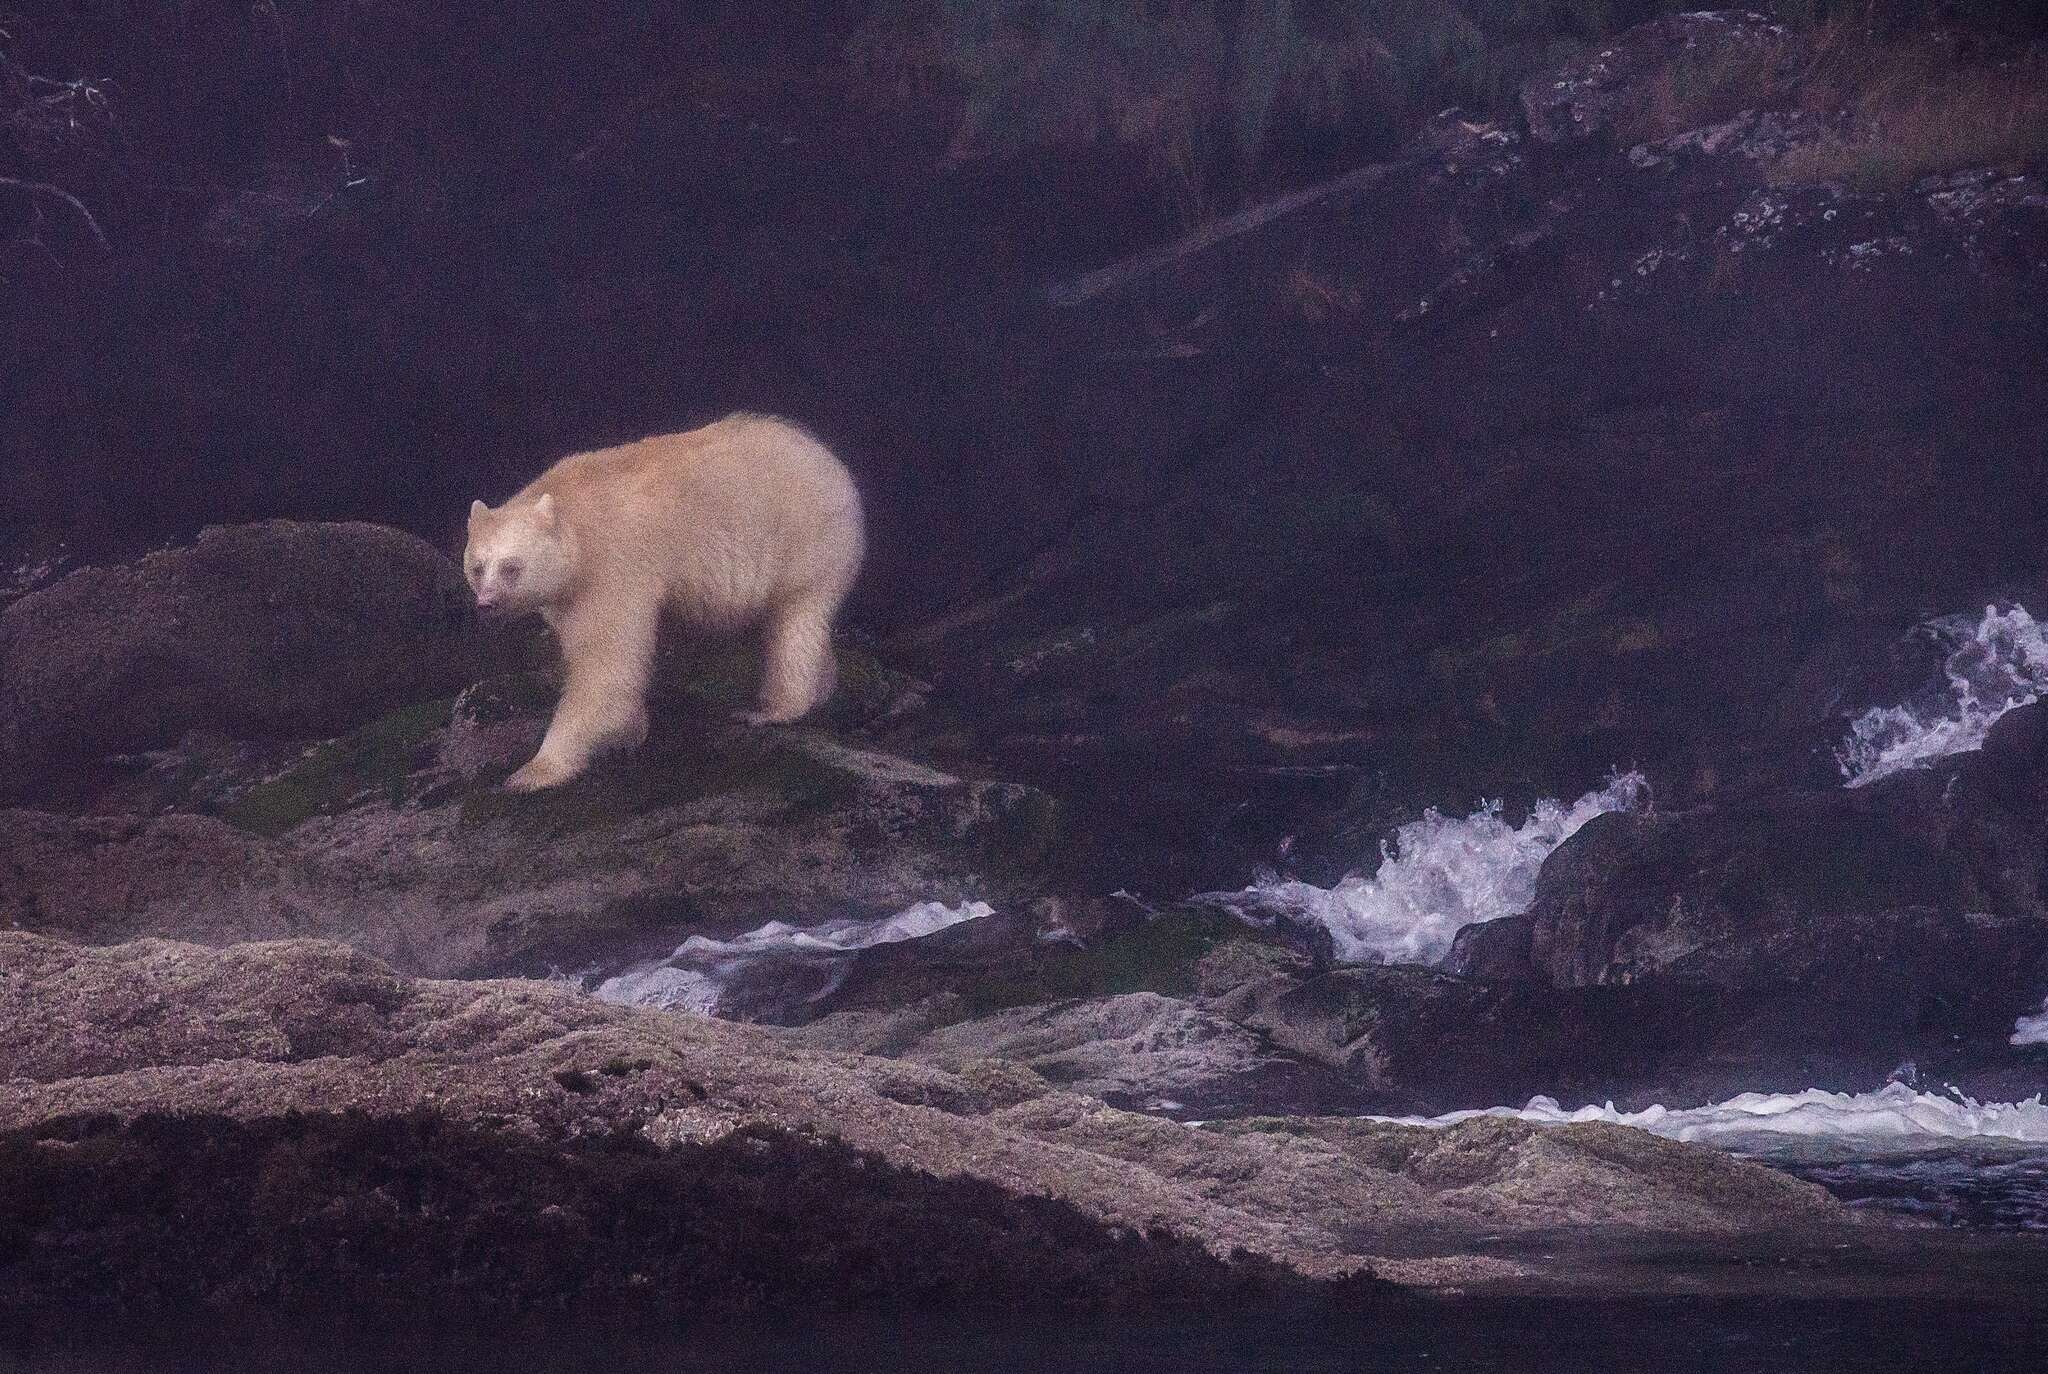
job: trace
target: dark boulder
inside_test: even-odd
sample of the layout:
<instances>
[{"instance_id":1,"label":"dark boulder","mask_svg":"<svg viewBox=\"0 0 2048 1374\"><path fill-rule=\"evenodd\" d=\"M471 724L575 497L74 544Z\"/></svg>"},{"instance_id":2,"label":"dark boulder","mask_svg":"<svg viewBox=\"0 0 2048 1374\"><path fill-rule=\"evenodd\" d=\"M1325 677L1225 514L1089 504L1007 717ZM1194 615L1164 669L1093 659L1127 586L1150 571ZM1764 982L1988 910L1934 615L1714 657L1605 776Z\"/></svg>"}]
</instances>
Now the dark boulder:
<instances>
[{"instance_id":1,"label":"dark boulder","mask_svg":"<svg viewBox=\"0 0 2048 1374\"><path fill-rule=\"evenodd\" d=\"M2048 908L2042 886L2048 871L2048 708L2030 705L2006 713L1980 750L1933 769L1908 772L1861 788L1791 794L1670 814L1610 814L1591 821L1546 860L1528 913L1463 930L1448 961L1452 971L1584 987L1668 976L1737 987L1826 974L1875 940L1909 929L1940 947L1953 935L1958 947L1928 962L1935 978L1951 956L1980 963L1984 986L2039 985L2032 962L2048 951ZM1968 929L1986 936L1974 957Z\"/></svg>"},{"instance_id":2,"label":"dark boulder","mask_svg":"<svg viewBox=\"0 0 2048 1374\"><path fill-rule=\"evenodd\" d=\"M73 792L105 755L160 747L202 726L242 738L336 735L398 706L454 692L478 676L483 644L466 588L450 561L417 537L374 525L274 522L206 529L191 547L156 553L129 565L86 569L20 599L0 614L0 759L6 762L4 790L15 796Z\"/></svg>"},{"instance_id":3,"label":"dark boulder","mask_svg":"<svg viewBox=\"0 0 2048 1374\"><path fill-rule=\"evenodd\" d=\"M1644 1064L1619 1076L1627 1087L1684 1084L1708 1094L1726 1087L1862 1086L1908 1061L1958 1082L1989 1083L2010 1071L2023 1053L2007 1043L2016 1017L2037 1008L2048 983L2048 782L2048 707L2028 705L2003 716L1981 750L1855 789L1791 794L1670 814L1611 814L1589 823L1545 862L1530 911L1461 931L1446 967L1490 985L1543 987L1544 1023L1561 1013L1550 1000L1635 1000L1640 1010L1603 1031L1596 1044L1618 1034L1644 1051ZM1601 1057L1581 1045L1564 1061L1597 1077Z\"/></svg>"}]
</instances>

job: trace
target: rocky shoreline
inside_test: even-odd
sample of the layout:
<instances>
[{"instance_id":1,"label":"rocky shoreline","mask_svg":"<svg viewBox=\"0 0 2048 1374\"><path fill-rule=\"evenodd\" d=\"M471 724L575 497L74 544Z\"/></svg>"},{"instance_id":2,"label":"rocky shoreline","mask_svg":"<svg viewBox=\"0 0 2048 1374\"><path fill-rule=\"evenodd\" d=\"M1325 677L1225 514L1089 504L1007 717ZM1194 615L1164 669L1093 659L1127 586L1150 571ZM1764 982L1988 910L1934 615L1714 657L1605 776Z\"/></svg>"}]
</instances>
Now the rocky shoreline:
<instances>
[{"instance_id":1,"label":"rocky shoreline","mask_svg":"<svg viewBox=\"0 0 2048 1374\"><path fill-rule=\"evenodd\" d=\"M797 1301L826 1282L853 1307L993 1302L1020 1307L1374 1300L1369 1275L1435 1288L1584 1288L1579 1255L1543 1259L1516 1246L1556 1248L1558 1227L1579 1228L1616 1252L1679 1245L1837 1254L1832 1277L1911 1248L1911 1234L1857 1220L1815 1186L1706 1150L1607 1125L1551 1129L1485 1119L1442 1132L1339 1118L1248 1118L1191 1128L1059 1089L1014 1059L971 1059L952 1069L815 1050L783 1031L607 1006L559 985L411 980L344 946L308 940L209 948L153 940L89 949L27 935L0 935L0 1004L18 1053L0 1098L0 1164L12 1199L4 1301L24 1311L75 1304L128 1316L185 1308L428 1300L513 1312L634 1306L725 1315ZM1610 1258L1601 1286L1661 1288L1666 1280Z\"/></svg>"}]
</instances>

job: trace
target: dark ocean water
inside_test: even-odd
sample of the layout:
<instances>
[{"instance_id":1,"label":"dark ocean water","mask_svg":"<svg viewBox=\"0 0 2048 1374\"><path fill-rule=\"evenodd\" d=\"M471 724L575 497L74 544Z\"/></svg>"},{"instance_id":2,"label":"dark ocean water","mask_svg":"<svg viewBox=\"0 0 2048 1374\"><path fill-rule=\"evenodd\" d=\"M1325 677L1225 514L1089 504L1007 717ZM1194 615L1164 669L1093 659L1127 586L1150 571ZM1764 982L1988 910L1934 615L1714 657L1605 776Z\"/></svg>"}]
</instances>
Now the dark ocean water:
<instances>
[{"instance_id":1,"label":"dark ocean water","mask_svg":"<svg viewBox=\"0 0 2048 1374\"><path fill-rule=\"evenodd\" d=\"M1819 1184L1854 1207L1900 1215L1948 1227L2002 1231L2048 1232L2048 1150L2003 1153L1981 1149L1945 1150L1900 1157L1827 1161L1756 1158Z\"/></svg>"},{"instance_id":2,"label":"dark ocean water","mask_svg":"<svg viewBox=\"0 0 2048 1374\"><path fill-rule=\"evenodd\" d=\"M2036 1372L2048 1367L2048 1333L2041 1308L1834 1300L1543 1300L1424 1302L1369 1317L1201 1316L980 1321L922 1318L777 1323L628 1333L600 1328L543 1333L366 1330L262 1336L213 1329L174 1332L92 1348L45 1346L0 1356L0 1370L85 1374L286 1370L307 1374L365 1374L369 1371L640 1374L980 1371L1003 1374L1055 1371L1264 1372L1294 1374L1374 1370L1711 1372L1857 1370Z\"/></svg>"}]
</instances>

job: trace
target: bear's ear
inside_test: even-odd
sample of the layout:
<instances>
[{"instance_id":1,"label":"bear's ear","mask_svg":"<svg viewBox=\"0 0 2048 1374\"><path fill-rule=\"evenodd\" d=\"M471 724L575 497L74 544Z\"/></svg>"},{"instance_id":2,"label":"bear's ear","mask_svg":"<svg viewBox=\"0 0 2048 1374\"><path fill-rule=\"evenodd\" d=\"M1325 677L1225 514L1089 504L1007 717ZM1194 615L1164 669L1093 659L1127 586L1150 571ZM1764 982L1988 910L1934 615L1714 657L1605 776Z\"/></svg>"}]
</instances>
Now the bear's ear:
<instances>
[{"instance_id":1,"label":"bear's ear","mask_svg":"<svg viewBox=\"0 0 2048 1374\"><path fill-rule=\"evenodd\" d=\"M555 523L556 509L552 492L540 496L534 506L535 513L543 526L552 528Z\"/></svg>"},{"instance_id":2,"label":"bear's ear","mask_svg":"<svg viewBox=\"0 0 2048 1374\"><path fill-rule=\"evenodd\" d=\"M473 500L469 513L469 520L474 523L488 513L489 507L479 499Z\"/></svg>"}]
</instances>

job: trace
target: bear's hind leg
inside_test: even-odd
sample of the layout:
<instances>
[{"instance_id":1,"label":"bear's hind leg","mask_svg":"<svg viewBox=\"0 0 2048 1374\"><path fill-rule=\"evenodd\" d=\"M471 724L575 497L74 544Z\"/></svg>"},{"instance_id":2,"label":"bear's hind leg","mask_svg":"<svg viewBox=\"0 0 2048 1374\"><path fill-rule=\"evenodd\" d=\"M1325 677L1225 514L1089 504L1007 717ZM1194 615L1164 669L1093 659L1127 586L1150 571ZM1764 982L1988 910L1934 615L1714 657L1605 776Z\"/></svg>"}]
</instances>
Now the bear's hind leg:
<instances>
[{"instance_id":1,"label":"bear's hind leg","mask_svg":"<svg viewBox=\"0 0 2048 1374\"><path fill-rule=\"evenodd\" d=\"M837 603L811 600L779 610L770 621L766 633L763 671L758 710L742 717L756 724L785 724L801 718L830 696L837 676L831 646L831 621Z\"/></svg>"}]
</instances>

